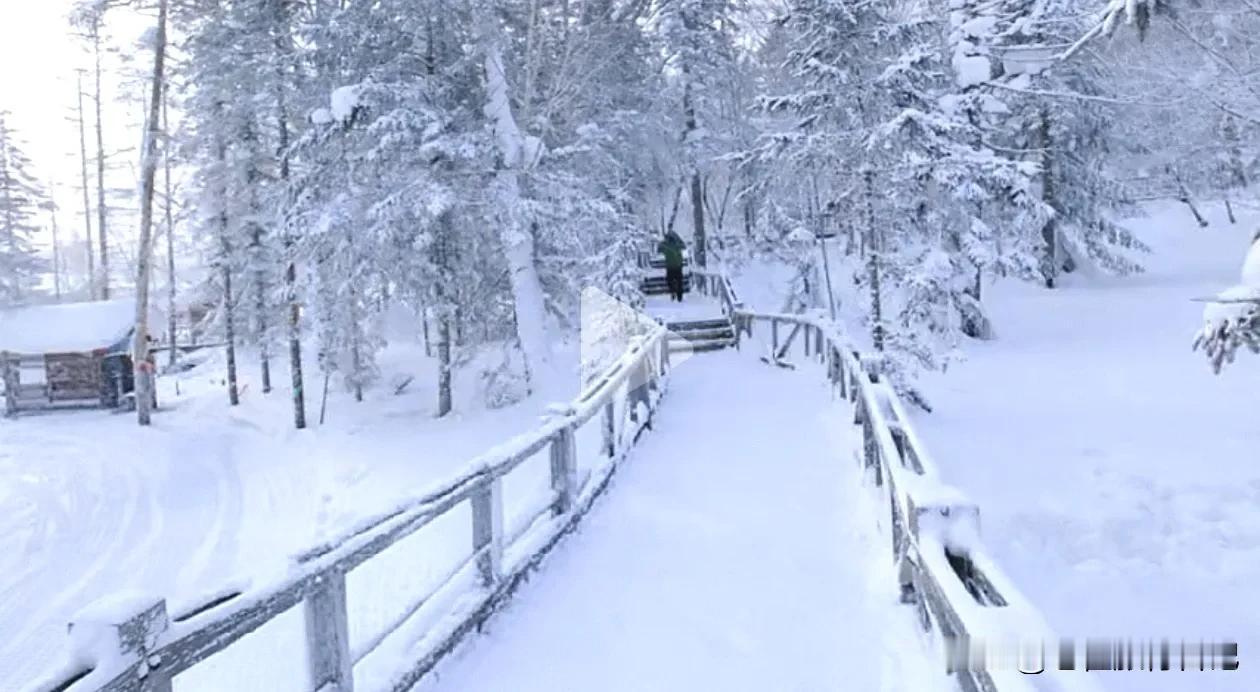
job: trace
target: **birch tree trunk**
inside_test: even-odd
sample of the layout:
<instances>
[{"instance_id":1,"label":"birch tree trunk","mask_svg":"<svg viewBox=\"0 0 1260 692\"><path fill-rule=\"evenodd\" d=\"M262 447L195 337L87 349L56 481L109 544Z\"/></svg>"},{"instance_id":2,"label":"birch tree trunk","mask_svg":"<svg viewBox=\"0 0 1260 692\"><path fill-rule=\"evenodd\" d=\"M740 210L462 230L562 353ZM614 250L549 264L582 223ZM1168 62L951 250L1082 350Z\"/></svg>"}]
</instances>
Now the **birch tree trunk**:
<instances>
[{"instance_id":1,"label":"birch tree trunk","mask_svg":"<svg viewBox=\"0 0 1260 692\"><path fill-rule=\"evenodd\" d=\"M138 421L141 426L149 425L154 392L154 374L149 358L149 288L151 275L153 208L157 162L157 143L161 133L161 110L164 91L164 68L166 45L167 0L160 0L155 48L155 58L150 97L148 120L148 131L145 138L142 162L140 243L137 264L135 339L134 343L135 393Z\"/></svg>"},{"instance_id":2,"label":"birch tree trunk","mask_svg":"<svg viewBox=\"0 0 1260 692\"><path fill-rule=\"evenodd\" d=\"M88 286L89 300L95 300L97 296L96 285L95 259L92 235L90 192L86 138L86 115L83 103L83 95L82 74L80 71L77 81L77 94L81 163L81 179L83 203L83 212L85 227L85 241L88 277Z\"/></svg>"},{"instance_id":3,"label":"birch tree trunk","mask_svg":"<svg viewBox=\"0 0 1260 692\"><path fill-rule=\"evenodd\" d=\"M532 387L538 372L550 362L550 346L547 335L544 295L534 256L534 238L531 229L522 216L520 172L532 164L540 149L538 140L521 134L511 110L509 85L503 66L501 50L496 41L490 40L484 42L484 66L486 81L486 101L483 112L493 125L500 156L494 183L499 205L497 217L499 234L507 260L513 294L516 330L525 361L526 376Z\"/></svg>"}]
</instances>

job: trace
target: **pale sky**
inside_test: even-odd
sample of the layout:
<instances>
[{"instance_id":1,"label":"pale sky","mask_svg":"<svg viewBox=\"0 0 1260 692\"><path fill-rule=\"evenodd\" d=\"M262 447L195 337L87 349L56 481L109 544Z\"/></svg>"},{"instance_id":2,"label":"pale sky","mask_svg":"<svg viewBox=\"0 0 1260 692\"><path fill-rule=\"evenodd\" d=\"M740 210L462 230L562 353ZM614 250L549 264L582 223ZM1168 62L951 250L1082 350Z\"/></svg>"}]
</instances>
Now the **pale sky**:
<instances>
[{"instance_id":1,"label":"pale sky","mask_svg":"<svg viewBox=\"0 0 1260 692\"><path fill-rule=\"evenodd\" d=\"M57 200L63 211L58 221L63 233L82 232L79 154L79 132L77 124L68 120L76 111L76 69L92 65L85 43L71 31L67 18L76 0L0 0L0 109L10 112L10 122L26 145L25 150L35 167L33 174L56 184ZM141 132L134 118L143 116L138 109L113 103L118 91L118 77L107 74L104 121L107 152L137 146ZM133 36L137 35L140 18L121 8L107 16L106 33L116 37L110 44L123 49L118 54L135 54ZM88 111L88 137L89 155L95 152L91 99L85 98L84 106ZM117 69L117 57L106 62L106 70ZM90 94L91 73L85 76L85 88ZM128 185L127 180L113 180L114 187Z\"/></svg>"}]
</instances>

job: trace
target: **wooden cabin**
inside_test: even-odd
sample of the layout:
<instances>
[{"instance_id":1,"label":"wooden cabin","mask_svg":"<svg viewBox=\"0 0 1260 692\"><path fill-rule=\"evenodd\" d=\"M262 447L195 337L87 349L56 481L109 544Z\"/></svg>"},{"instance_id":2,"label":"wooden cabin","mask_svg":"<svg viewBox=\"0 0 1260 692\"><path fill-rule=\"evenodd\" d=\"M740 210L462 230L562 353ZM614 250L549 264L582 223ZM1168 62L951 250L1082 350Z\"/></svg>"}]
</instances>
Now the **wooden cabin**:
<instances>
[{"instance_id":1,"label":"wooden cabin","mask_svg":"<svg viewBox=\"0 0 1260 692\"><path fill-rule=\"evenodd\" d=\"M69 407L117 408L128 400L135 387L132 355L135 314L134 298L119 300L32 306L0 311L0 379L2 383L5 416L13 416L24 411ZM160 315L151 314L151 324L162 325Z\"/></svg>"}]
</instances>

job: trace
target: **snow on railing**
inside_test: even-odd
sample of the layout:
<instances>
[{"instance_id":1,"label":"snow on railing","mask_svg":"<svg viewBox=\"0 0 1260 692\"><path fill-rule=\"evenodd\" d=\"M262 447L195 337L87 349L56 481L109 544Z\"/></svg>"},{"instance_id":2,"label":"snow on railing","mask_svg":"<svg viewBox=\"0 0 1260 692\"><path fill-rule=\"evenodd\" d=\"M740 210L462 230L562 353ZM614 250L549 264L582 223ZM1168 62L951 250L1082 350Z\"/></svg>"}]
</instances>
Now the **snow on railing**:
<instances>
[{"instance_id":1,"label":"snow on railing","mask_svg":"<svg viewBox=\"0 0 1260 692\"><path fill-rule=\"evenodd\" d=\"M171 617L163 597L130 596L93 605L69 625L73 659L50 677L27 688L33 692L132 691L169 692L173 680L296 606L303 610L304 641L283 650L309 671L307 688L324 692L353 692L357 672L361 688L400 692L410 689L471 631L480 626L568 531L573 529L598 497L654 413L669 371L669 348L664 328L633 341L623 356L569 404L551 408L550 420L474 459L469 471L437 490L411 500L293 558L287 572L266 585L225 587ZM455 509L467 507L472 542L457 561L440 572L436 587L400 601L372 632L351 631L347 579L360 566L380 563L381 555L443 519L460 519ZM551 481L543 493L532 492L505 507L505 484L529 488L546 484L521 481L545 449Z\"/></svg>"},{"instance_id":2,"label":"snow on railing","mask_svg":"<svg viewBox=\"0 0 1260 692\"><path fill-rule=\"evenodd\" d=\"M736 332L751 337L754 322L770 323L772 362L780 362L779 325L789 325L802 336L803 356L822 362L831 385L854 405L854 423L862 427L862 448L859 461L890 511L880 522L891 536L891 553L897 570L902 602L916 606L923 630L939 632L948 664L960 687L967 692L1093 691L1099 689L1087 676L1066 673L1026 675L1015 665L993 667L971 658L987 645L1005 645L1015 642L1041 647L1045 670L1053 670L1058 664L1044 657L1047 646L1052 656L1059 652L1059 641L1035 607L1021 594L992 559L979 539L979 509L959 491L946 484L915 430L902 403L883 375L879 357L861 357L835 323L821 316L763 313L740 308L732 312ZM1036 672L1037 658L1031 655L1020 663Z\"/></svg>"},{"instance_id":3,"label":"snow on railing","mask_svg":"<svg viewBox=\"0 0 1260 692\"><path fill-rule=\"evenodd\" d=\"M724 315L730 319L734 319L735 312L743 308L743 304L739 299L733 285L729 279L729 273L721 256L716 250L711 248L709 252L710 265L705 267L696 267L692 269L693 277L698 278L697 285L701 293L717 298L721 302Z\"/></svg>"}]
</instances>

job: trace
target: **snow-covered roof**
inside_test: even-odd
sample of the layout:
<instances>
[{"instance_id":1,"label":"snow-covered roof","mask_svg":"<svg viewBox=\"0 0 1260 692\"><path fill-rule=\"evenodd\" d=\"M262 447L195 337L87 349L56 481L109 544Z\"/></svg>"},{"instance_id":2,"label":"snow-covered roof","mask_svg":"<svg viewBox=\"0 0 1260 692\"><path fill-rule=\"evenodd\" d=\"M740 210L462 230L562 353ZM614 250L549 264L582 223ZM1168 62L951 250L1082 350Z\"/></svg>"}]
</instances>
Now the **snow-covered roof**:
<instances>
[{"instance_id":1,"label":"snow-covered roof","mask_svg":"<svg viewBox=\"0 0 1260 692\"><path fill-rule=\"evenodd\" d=\"M116 300L31 306L0 311L0 351L30 354L86 352L115 345L128 336L134 326L136 310L134 297ZM157 310L150 309L150 322L160 329L161 317Z\"/></svg>"}]
</instances>

